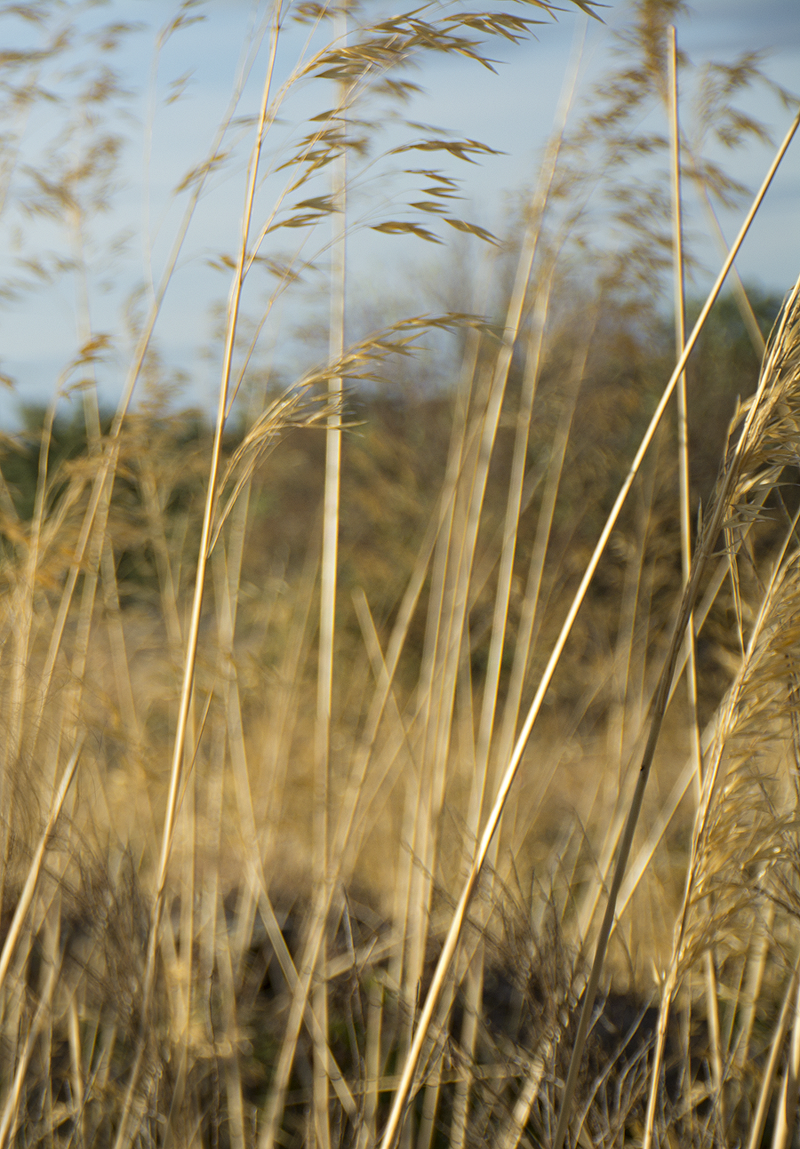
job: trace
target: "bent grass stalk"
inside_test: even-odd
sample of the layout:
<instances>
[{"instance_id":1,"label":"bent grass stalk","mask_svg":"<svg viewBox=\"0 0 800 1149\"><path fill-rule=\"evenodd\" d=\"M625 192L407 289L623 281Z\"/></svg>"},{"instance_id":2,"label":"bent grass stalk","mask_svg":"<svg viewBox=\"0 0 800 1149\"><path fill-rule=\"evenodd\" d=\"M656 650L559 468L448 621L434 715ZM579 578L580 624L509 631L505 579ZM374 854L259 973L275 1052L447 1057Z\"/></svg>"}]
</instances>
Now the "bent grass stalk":
<instances>
[{"instance_id":1,"label":"bent grass stalk","mask_svg":"<svg viewBox=\"0 0 800 1149\"><path fill-rule=\"evenodd\" d=\"M155 892L151 913L150 932L142 998L143 1031L128 1086L115 1148L128 1144L128 1116L138 1082L138 1076L147 1036L150 1002L155 976L159 926L174 829L188 726L201 614L214 512L218 497L217 484L227 403L252 214L276 55L280 10L278 5L254 143L250 159L242 222L242 231L238 261L229 299L225 348L219 392L214 440L210 461L208 483L199 550L192 611L189 625L177 725Z\"/></svg>"}]
</instances>

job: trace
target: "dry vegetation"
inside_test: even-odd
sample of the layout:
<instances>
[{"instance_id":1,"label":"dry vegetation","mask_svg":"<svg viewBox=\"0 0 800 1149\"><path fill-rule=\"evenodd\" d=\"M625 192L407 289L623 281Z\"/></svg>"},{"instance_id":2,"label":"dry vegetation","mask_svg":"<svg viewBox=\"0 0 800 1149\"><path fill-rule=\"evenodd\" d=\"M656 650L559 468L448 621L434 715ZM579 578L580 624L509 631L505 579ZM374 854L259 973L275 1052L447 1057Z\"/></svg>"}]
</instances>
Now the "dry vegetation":
<instances>
[{"instance_id":1,"label":"dry vegetation","mask_svg":"<svg viewBox=\"0 0 800 1149\"><path fill-rule=\"evenodd\" d=\"M246 65L264 86L258 116L236 106L180 190L186 214L161 281L133 301L120 336L98 331L92 313L93 226L112 195L121 145L110 125L122 92L111 67L129 29L114 23L85 46L86 5L41 2L0 9L0 25L29 28L40 46L3 54L3 204L33 229L6 292L12 300L59 275L76 285L78 349L44 411L31 407L0 453L0 684L3 860L0 899L0 1146L106 1147L439 1146L793 1146L800 1069L799 592L800 292L781 302L735 288L701 313L685 384L665 306L684 247L669 191L670 23L684 12L678 0L631 2L614 68L555 135L511 236L494 237L459 215L454 169L491 148L410 124L380 152L379 127L411 91L408 66L432 53L458 56L472 68L553 11L547 3L491 12L435 5L389 17L367 5L270 7ZM185 232L210 178L228 162L245 185L240 247L215 261L233 279L222 324L217 419L182 409L158 353L159 319ZM432 241L447 225L487 252L473 307L397 320L350 344L344 308L347 233L358 225ZM703 155L715 135L733 148L764 131L740 110L762 74L748 57L698 73L683 59L687 110L677 171L707 205L741 200L745 191ZM320 361L287 381L261 355L277 302L321 274L332 306L316 337ZM277 160L268 143L301 83L319 86L320 112ZM23 165L25 124L47 100L66 125L42 167ZM391 216L350 197L364 171L381 170L410 196ZM119 408L104 413L98 385L129 339ZM32 254L40 219L64 234L70 258ZM161 47L205 12L187 0L159 35ZM293 71L279 62L296 20L310 34ZM49 69L76 86L61 102ZM264 264L273 286L247 291ZM655 108L662 134L640 130Z\"/></svg>"}]
</instances>

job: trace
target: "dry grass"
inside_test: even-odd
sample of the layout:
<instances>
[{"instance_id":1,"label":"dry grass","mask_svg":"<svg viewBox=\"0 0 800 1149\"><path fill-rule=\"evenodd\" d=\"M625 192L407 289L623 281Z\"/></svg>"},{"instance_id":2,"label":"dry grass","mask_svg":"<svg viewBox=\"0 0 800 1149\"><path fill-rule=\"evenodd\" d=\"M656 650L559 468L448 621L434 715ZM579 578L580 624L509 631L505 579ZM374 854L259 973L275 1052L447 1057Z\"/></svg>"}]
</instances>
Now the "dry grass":
<instances>
[{"instance_id":1,"label":"dry grass","mask_svg":"<svg viewBox=\"0 0 800 1149\"><path fill-rule=\"evenodd\" d=\"M265 11L263 42L245 66L261 72L260 114L243 126L235 100L208 153L181 188L186 210L161 282L129 316L133 347L118 411L102 415L96 376L114 341L94 329L86 252L97 207L111 190L117 146L106 130L117 88L84 65L90 91L73 125L85 159L37 176L37 209L66 229L79 301L75 354L50 405L0 455L0 712L3 716L0 996L0 1146L367 1146L670 1145L793 1145L800 1064L797 809L797 494L800 339L798 288L787 298L760 367L726 333L764 334L740 284L741 321L710 297L689 337L666 334L658 302L684 246L657 172L649 190L626 183L630 154L665 156L666 141L638 133L643 109L670 99L666 28L681 4L637 0L625 33L623 63L554 136L515 237L502 242L452 212L455 183L445 166L491 149L430 131L366 158L367 100L402 98L409 63L432 51L488 64L492 40L526 35L520 14L426 8L388 18L303 7L312 34L294 68L284 68L287 11ZM350 193L369 166L424 153L424 197L369 227L429 239L443 221L491 249L498 281L471 310L402 318L349 345L345 312ZM178 410L154 344L164 299L205 184L240 130L250 131L239 248L218 261L233 276L224 324L216 421ZM741 190L701 156L713 130L735 142L762 130L730 103L760 77L748 58L697 81L699 110L680 147L673 101L673 171L719 201ZM328 259L332 288L327 350L289 384L265 370L259 353L279 300ZM40 100L36 70L70 59L82 12L27 5L49 48L6 60L19 107ZM337 99L276 162L269 135L307 79ZM667 405L696 342L682 403L689 425L678 453ZM276 282L266 302L246 292L263 260ZM186 3L161 33L161 46L199 14ZM285 233L305 237L286 262L269 246ZM609 221L626 229L614 252L602 251ZM78 419L61 414L67 390L79 385Z\"/></svg>"}]
</instances>

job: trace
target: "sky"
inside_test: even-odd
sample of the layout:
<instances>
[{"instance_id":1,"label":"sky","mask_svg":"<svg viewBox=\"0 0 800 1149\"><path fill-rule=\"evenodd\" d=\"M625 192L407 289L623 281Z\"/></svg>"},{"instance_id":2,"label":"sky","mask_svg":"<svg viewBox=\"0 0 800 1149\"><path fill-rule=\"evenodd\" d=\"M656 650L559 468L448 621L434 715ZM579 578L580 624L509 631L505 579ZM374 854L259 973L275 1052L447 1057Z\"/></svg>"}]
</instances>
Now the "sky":
<instances>
[{"instance_id":1,"label":"sky","mask_svg":"<svg viewBox=\"0 0 800 1149\"><path fill-rule=\"evenodd\" d=\"M256 43L255 26L266 8L239 0L213 0L184 10L205 19L175 30L153 60L158 31L178 8L161 0L111 0L99 8L72 4L81 32L113 20L139 23L108 62L119 71L129 95L117 102L112 127L124 140L108 212L89 212L84 224L92 331L115 334L114 352L97 369L106 400L118 394L127 352L119 332L126 298L138 289L143 310L178 232L186 198L174 192L186 173L202 162L217 124L225 113L245 46ZM490 145L498 152L472 164L449 165L447 174L463 176L461 216L500 235L505 233L519 199L533 186L570 66L582 44L572 116L579 117L592 83L610 67L613 37L631 17L627 2L614 0L601 10L604 23L584 19L565 1L558 22L541 25L529 41L494 51L497 75L463 58L438 58L412 76L422 89L402 115ZM65 262L74 255L74 237L57 217L30 213L25 167L53 170L70 155L75 59L89 60L90 49L78 47L44 75L52 93L65 98L61 107L44 102L27 113L0 224L4 236L3 279L20 278L19 260L52 256L61 270L34 290L24 290L0 308L0 370L17 380L15 389L0 395L0 423L14 425L20 402L45 402L74 376L61 374L76 353L80 288ZM221 253L235 253L245 181L247 129L225 164L211 179L196 211L156 332L156 345L166 364L188 374L187 399L211 405L219 356L218 313L225 300L230 275L211 266ZM396 218L407 188L394 160L361 175L351 197L348 282L350 306L380 311L384 297L401 296L416 310L427 309L441 279L468 272L477 280L485 251L479 239L461 245L458 264L446 251L415 238L382 235L357 222ZM731 62L745 50L763 51L762 67L769 79L794 91L800 90L800 6L793 0L697 0L677 23L678 45L698 64L711 59ZM736 264L744 281L783 294L800 273L800 134L776 178ZM767 126L773 142L754 144L740 154L714 153L748 188L757 188L793 115L767 89L755 88L739 106ZM295 302L286 301L264 339L263 358L288 360L298 347L298 325L310 333L325 326L325 276L310 272ZM333 84L320 80L298 89L285 106L265 148L265 169L277 169L287 149L307 131L309 118L330 106ZM700 215L695 235L700 266L692 289L699 293L715 276L721 257ZM266 56L262 50L244 87L239 114L252 115L257 107ZM296 29L289 33L276 65L276 83L284 79L306 32ZM35 30L3 16L5 43L33 47ZM268 237L265 254L287 254L305 233L286 229ZM255 322L269 290L265 275L247 296L246 315ZM261 188L256 213L260 221L284 176L274 172ZM740 206L719 216L729 241L735 235L745 208ZM386 148L408 137L408 130L382 121ZM416 166L441 165L441 157L414 153ZM650 112L653 130L665 131L657 107ZM383 109L365 109L380 120Z\"/></svg>"}]
</instances>

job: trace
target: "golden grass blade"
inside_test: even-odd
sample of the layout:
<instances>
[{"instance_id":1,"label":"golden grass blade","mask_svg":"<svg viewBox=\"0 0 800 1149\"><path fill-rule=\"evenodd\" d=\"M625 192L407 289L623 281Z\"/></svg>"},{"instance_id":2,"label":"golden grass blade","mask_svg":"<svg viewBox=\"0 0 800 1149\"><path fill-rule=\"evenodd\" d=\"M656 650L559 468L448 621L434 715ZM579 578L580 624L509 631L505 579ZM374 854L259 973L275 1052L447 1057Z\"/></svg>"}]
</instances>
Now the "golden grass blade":
<instances>
[{"instance_id":1,"label":"golden grass blade","mask_svg":"<svg viewBox=\"0 0 800 1149\"><path fill-rule=\"evenodd\" d=\"M731 285L733 292L754 351L760 362L765 352L765 340L738 271L734 265L731 272ZM707 184L703 181L701 188L706 212L718 241L719 248L724 257L727 253L727 244L716 212L711 201Z\"/></svg>"},{"instance_id":2,"label":"golden grass blade","mask_svg":"<svg viewBox=\"0 0 800 1149\"><path fill-rule=\"evenodd\" d=\"M325 445L319 639L315 736L314 824L313 841L315 881L324 888L329 862L329 801L331 730L333 691L342 449L341 424L342 376L334 376L328 379L329 404L333 409L327 420ZM330 363L342 362L345 350L345 323L346 315L347 149L343 147L333 166L331 202L334 206L332 220L329 355ZM314 1040L314 1119L317 1144L323 1149L330 1149L331 1142L327 1035L328 1031L328 986L324 973L313 990L314 1009L324 1036L322 1044ZM347 47L347 11L344 5L336 9L334 33L337 41ZM349 83L339 82L338 118L346 125ZM323 972L327 964L327 939L323 937L318 957L320 968Z\"/></svg>"},{"instance_id":3,"label":"golden grass blade","mask_svg":"<svg viewBox=\"0 0 800 1149\"><path fill-rule=\"evenodd\" d=\"M677 39L675 26L671 24L668 30L668 75L672 176L673 222L673 258L675 293L676 348L679 357L685 344L685 282L683 262L683 240L678 80ZM689 580L692 560L689 467L689 445L686 382L685 371L679 378L676 390L678 414L678 447L682 572L684 588ZM697 676L694 619L690 612L686 633L687 654L686 677L692 755L696 771L696 792L699 800L702 790L702 751L697 709ZM717 987L713 952L706 953L706 996L712 1055L711 1059L714 1090L718 1104L722 1105L723 1060L721 1049Z\"/></svg>"},{"instance_id":4,"label":"golden grass blade","mask_svg":"<svg viewBox=\"0 0 800 1149\"><path fill-rule=\"evenodd\" d=\"M208 552L218 492L217 486L228 393L241 297L248 241L277 46L277 27L281 12L278 4L275 16L276 24L263 89L255 142L250 159L242 223L242 233L237 267L228 308L225 349L219 392L215 432L209 469L208 486L202 525L191 617L189 625L176 733L154 899L152 908L147 962L143 990L142 1015L147 1020L155 973L158 930L175 823L187 734L207 565ZM125 1102L115 1144L117 1149L128 1144L127 1118L136 1086L145 1040L143 1035L128 1085Z\"/></svg>"},{"instance_id":5,"label":"golden grass blade","mask_svg":"<svg viewBox=\"0 0 800 1149\"><path fill-rule=\"evenodd\" d=\"M552 264L535 296L533 316L533 331L526 352L526 364L518 414L499 569L486 677L484 685L476 750L476 768L480 777L479 793L473 805L475 816L466 827L473 840L477 840L488 779L490 751L495 722L503 654L506 642L506 632L522 499L529 436L538 381L555 268Z\"/></svg>"},{"instance_id":6,"label":"golden grass blade","mask_svg":"<svg viewBox=\"0 0 800 1149\"><path fill-rule=\"evenodd\" d=\"M573 386L565 401L558 423L548 463L542 500L528 573L524 598L516 640L512 670L505 704L498 748L499 761L504 762L510 758L515 744L526 674L535 634L546 560L552 532L558 496L574 414L576 409L577 387Z\"/></svg>"}]
</instances>

